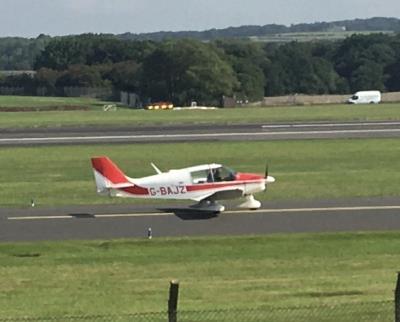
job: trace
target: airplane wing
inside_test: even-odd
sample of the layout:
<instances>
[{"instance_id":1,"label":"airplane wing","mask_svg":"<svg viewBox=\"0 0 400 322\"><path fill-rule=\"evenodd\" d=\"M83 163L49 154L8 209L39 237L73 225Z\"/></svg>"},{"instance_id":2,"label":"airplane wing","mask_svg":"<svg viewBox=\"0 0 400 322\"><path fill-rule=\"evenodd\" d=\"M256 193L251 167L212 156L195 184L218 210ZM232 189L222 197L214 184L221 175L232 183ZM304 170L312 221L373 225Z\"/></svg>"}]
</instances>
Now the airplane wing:
<instances>
[{"instance_id":1,"label":"airplane wing","mask_svg":"<svg viewBox=\"0 0 400 322\"><path fill-rule=\"evenodd\" d=\"M239 198L243 196L243 190L239 189L235 188L237 189L232 189L215 192L207 196L202 196L202 197L199 201L207 200L211 201L215 201L229 199L234 199Z\"/></svg>"}]
</instances>

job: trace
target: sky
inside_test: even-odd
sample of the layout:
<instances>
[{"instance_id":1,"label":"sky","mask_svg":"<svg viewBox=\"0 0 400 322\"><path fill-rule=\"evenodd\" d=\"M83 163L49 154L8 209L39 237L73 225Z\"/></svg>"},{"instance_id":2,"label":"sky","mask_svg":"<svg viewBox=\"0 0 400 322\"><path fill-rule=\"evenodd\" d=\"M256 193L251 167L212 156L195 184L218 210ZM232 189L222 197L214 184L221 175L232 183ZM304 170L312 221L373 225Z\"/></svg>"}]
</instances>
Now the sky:
<instances>
[{"instance_id":1,"label":"sky","mask_svg":"<svg viewBox=\"0 0 400 322\"><path fill-rule=\"evenodd\" d=\"M310 23L314 22L376 17L393 17L400 18L400 0L241 0L0 0L0 37L11 36L36 37L41 33L53 36L60 35L77 34L89 32L96 33L111 33L118 34L126 32L139 33L160 31L203 30L214 28L223 28L231 26L252 25L262 25L274 23L287 25L299 23Z\"/></svg>"}]
</instances>

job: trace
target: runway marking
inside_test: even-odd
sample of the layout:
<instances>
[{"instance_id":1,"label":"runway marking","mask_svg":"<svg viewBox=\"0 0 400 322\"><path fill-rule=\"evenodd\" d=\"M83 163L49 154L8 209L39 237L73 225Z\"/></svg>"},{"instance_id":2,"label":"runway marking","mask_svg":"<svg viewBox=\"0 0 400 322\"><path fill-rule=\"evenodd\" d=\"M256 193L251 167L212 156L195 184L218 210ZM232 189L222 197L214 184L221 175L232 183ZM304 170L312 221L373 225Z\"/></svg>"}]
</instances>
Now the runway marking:
<instances>
[{"instance_id":1,"label":"runway marking","mask_svg":"<svg viewBox=\"0 0 400 322\"><path fill-rule=\"evenodd\" d=\"M394 210L399 209L400 211L400 206L357 206L353 207L330 207L308 208L294 208L264 209L260 209L251 211L251 210L245 212L253 213L253 212L260 213L273 213L296 212L308 212L331 211L349 211L372 210ZM223 213L235 214L237 213L239 214L245 211L239 210L233 210L229 211Z\"/></svg>"},{"instance_id":2,"label":"runway marking","mask_svg":"<svg viewBox=\"0 0 400 322\"><path fill-rule=\"evenodd\" d=\"M398 129L376 129L354 130L330 130L308 131L293 131L271 132L245 132L223 133L198 133L176 134L143 135L131 135L109 136L87 136L53 137L10 138L4 138L0 139L0 143L31 142L29 143L35 142L39 143L42 142L56 142L87 141L110 140L124 140L135 139L139 140L152 139L175 139L180 138L184 139L195 138L210 138L242 136L270 136L293 135L327 134L347 134L380 133L400 133L400 128Z\"/></svg>"},{"instance_id":3,"label":"runway marking","mask_svg":"<svg viewBox=\"0 0 400 322\"><path fill-rule=\"evenodd\" d=\"M355 123L319 123L297 124L279 124L263 125L260 127L265 128L283 128L290 127L296 128L309 127L335 127L342 126L340 127L361 126L387 126L400 125L400 122L359 122Z\"/></svg>"},{"instance_id":4,"label":"runway marking","mask_svg":"<svg viewBox=\"0 0 400 322\"><path fill-rule=\"evenodd\" d=\"M81 217L82 218L108 218L129 217L147 217L166 216L170 216L175 214L167 212L154 213L148 212L150 213L144 213L122 214L96 214L88 217L82 216ZM72 215L48 216L37 216L9 217L6 219L11 220L33 220L56 219L79 219L81 216L77 215L71 214Z\"/></svg>"},{"instance_id":5,"label":"runway marking","mask_svg":"<svg viewBox=\"0 0 400 322\"><path fill-rule=\"evenodd\" d=\"M308 208L284 208L272 209L244 210L236 210L226 211L221 214L224 215L232 215L240 214L269 213L282 213L305 212L319 212L342 211L349 211L372 210L400 210L400 206L355 206L353 207L330 207ZM175 214L171 212L157 212L152 213L143 213L121 214L96 214L87 218L116 218L147 217L172 216ZM38 216L8 217L7 220L39 220L62 219L75 219L79 218L79 215L64 215L56 216Z\"/></svg>"}]
</instances>

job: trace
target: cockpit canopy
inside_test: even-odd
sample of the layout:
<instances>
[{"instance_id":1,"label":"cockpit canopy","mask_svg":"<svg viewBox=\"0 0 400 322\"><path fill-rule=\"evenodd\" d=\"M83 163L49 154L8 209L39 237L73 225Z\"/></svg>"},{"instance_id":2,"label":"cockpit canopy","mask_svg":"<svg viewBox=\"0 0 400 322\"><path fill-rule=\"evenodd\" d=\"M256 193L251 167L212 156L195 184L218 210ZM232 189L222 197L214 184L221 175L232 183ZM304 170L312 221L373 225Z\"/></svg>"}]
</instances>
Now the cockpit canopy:
<instances>
[{"instance_id":1,"label":"cockpit canopy","mask_svg":"<svg viewBox=\"0 0 400 322\"><path fill-rule=\"evenodd\" d=\"M214 182L231 181L235 180L236 176L236 172L228 167L222 166L215 166L199 170L193 171L189 174L191 174L192 181L194 184L198 184Z\"/></svg>"}]
</instances>

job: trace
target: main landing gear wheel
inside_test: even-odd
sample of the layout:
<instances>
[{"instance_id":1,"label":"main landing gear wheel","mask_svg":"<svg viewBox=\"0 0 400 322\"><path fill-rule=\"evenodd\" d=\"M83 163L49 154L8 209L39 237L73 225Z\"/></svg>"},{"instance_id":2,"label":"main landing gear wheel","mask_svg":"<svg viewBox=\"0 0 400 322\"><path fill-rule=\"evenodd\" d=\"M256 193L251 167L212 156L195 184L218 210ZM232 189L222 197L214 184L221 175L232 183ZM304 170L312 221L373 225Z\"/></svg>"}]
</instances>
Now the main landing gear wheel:
<instances>
[{"instance_id":1,"label":"main landing gear wheel","mask_svg":"<svg viewBox=\"0 0 400 322\"><path fill-rule=\"evenodd\" d=\"M255 200L253 195L250 195L246 196L246 201L238 206L241 208L243 208L252 210L256 210L260 208L261 206L261 202L257 200Z\"/></svg>"}]
</instances>

